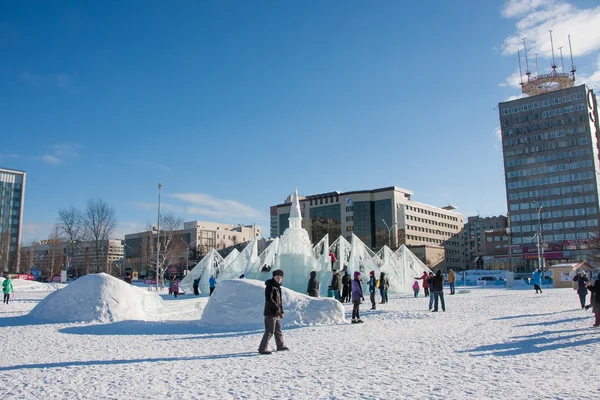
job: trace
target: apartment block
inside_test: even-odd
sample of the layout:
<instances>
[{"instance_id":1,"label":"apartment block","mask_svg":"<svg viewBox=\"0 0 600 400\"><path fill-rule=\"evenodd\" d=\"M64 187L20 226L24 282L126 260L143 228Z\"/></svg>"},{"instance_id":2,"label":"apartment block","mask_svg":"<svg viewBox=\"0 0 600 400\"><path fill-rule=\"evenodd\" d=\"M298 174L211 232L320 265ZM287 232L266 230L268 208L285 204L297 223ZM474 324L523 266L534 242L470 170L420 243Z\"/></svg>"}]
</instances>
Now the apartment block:
<instances>
[{"instance_id":1,"label":"apartment block","mask_svg":"<svg viewBox=\"0 0 600 400\"><path fill-rule=\"evenodd\" d=\"M17 271L19 264L23 216L25 193L26 175L25 171L20 171L0 168L0 268L4 271L14 272Z\"/></svg>"}]
</instances>

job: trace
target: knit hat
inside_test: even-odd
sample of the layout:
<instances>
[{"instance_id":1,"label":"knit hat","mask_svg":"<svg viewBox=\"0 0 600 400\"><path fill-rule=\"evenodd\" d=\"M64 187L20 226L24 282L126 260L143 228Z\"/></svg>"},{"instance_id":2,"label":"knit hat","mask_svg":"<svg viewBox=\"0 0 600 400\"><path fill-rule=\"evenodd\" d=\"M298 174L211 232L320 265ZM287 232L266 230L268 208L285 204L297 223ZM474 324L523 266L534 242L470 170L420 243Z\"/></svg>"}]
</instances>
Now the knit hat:
<instances>
[{"instance_id":1,"label":"knit hat","mask_svg":"<svg viewBox=\"0 0 600 400\"><path fill-rule=\"evenodd\" d=\"M354 274L353 273L355 279L360 276L360 272L359 271L355 271Z\"/></svg>"},{"instance_id":2,"label":"knit hat","mask_svg":"<svg viewBox=\"0 0 600 400\"><path fill-rule=\"evenodd\" d=\"M283 277L284 275L284 274L283 270L279 269L275 270L274 270L272 274L274 276L272 277L279 276Z\"/></svg>"}]
</instances>

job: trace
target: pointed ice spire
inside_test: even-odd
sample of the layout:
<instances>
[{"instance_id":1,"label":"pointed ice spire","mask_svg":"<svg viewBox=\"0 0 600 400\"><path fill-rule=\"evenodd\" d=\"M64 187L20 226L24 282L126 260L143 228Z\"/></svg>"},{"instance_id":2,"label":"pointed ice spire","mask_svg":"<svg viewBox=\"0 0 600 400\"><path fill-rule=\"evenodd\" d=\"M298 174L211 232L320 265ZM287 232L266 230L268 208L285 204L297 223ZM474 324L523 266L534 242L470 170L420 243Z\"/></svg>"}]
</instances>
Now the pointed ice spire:
<instances>
[{"instance_id":1,"label":"pointed ice spire","mask_svg":"<svg viewBox=\"0 0 600 400\"><path fill-rule=\"evenodd\" d=\"M301 223L302 219L301 214L297 187L292 195L291 203L291 207L289 219L289 228L301 228Z\"/></svg>"}]
</instances>

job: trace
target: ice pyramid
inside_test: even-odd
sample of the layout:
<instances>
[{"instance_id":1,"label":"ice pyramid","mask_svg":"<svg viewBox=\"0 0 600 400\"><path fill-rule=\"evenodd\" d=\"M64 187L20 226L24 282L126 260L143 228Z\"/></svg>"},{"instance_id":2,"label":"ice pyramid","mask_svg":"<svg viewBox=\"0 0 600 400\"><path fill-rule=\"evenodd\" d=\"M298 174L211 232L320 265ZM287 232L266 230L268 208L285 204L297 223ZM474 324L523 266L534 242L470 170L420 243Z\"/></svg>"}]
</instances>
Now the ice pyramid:
<instances>
[{"instance_id":1,"label":"ice pyramid","mask_svg":"<svg viewBox=\"0 0 600 400\"><path fill-rule=\"evenodd\" d=\"M200 294L209 295L209 282L210 276L217 274L226 262L214 248L211 248L210 250L195 267L193 267L180 283L179 287L186 293L193 293L193 281L200 278L199 287Z\"/></svg>"}]
</instances>

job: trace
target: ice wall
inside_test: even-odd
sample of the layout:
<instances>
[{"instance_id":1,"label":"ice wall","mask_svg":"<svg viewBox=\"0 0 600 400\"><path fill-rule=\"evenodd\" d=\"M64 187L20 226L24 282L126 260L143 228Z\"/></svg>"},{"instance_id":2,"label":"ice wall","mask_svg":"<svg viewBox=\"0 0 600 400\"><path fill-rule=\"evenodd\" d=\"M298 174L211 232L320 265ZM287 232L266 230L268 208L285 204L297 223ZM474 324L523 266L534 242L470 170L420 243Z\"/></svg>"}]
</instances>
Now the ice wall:
<instances>
[{"instance_id":1,"label":"ice wall","mask_svg":"<svg viewBox=\"0 0 600 400\"><path fill-rule=\"evenodd\" d=\"M193 294L193 281L196 279L200 279L199 290L202 295L209 295L209 282L210 276L216 273L225 262L218 252L211 248L209 252L204 257L196 266L192 268L180 283L180 288L188 294Z\"/></svg>"}]
</instances>

